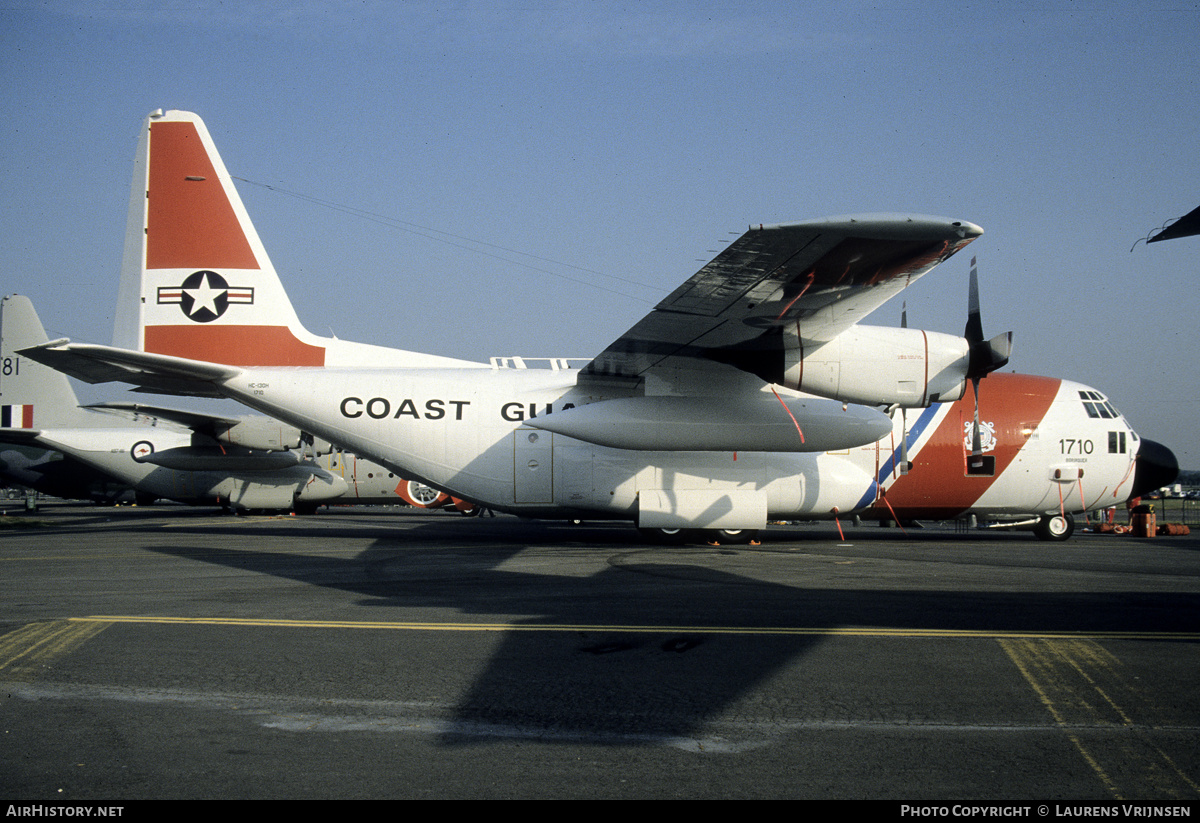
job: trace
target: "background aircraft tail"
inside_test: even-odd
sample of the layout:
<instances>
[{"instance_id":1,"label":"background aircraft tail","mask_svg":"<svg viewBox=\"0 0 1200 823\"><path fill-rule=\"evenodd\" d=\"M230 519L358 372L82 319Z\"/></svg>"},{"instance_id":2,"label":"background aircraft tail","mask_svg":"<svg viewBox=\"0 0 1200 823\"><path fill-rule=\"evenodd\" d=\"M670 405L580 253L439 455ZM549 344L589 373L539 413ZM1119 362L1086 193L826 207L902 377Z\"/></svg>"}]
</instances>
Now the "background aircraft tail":
<instances>
[{"instance_id":1,"label":"background aircraft tail","mask_svg":"<svg viewBox=\"0 0 1200 823\"><path fill-rule=\"evenodd\" d=\"M462 365L454 360L315 336L301 324L201 118L187 111L151 112L141 133L136 155L113 340L117 347L237 366L419 366Z\"/></svg>"},{"instance_id":2,"label":"background aircraft tail","mask_svg":"<svg viewBox=\"0 0 1200 823\"><path fill-rule=\"evenodd\" d=\"M21 295L8 295L0 303L0 428L39 429L76 424L88 415L78 407L78 399L65 375L26 357L14 354L20 349L48 342L48 337L29 298Z\"/></svg>"}]
</instances>

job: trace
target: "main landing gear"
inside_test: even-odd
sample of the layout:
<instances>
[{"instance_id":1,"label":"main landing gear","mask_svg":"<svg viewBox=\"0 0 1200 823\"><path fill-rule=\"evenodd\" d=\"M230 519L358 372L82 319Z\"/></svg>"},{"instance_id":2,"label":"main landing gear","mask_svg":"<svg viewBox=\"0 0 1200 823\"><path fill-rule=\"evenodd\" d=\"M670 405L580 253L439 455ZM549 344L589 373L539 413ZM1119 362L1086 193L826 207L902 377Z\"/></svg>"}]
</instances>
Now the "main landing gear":
<instances>
[{"instance_id":1,"label":"main landing gear","mask_svg":"<svg viewBox=\"0 0 1200 823\"><path fill-rule=\"evenodd\" d=\"M669 545L680 545L688 543L717 543L723 545L747 545L756 541L759 533L757 529L717 530L709 529L686 529L640 528L639 533L652 542Z\"/></svg>"}]
</instances>

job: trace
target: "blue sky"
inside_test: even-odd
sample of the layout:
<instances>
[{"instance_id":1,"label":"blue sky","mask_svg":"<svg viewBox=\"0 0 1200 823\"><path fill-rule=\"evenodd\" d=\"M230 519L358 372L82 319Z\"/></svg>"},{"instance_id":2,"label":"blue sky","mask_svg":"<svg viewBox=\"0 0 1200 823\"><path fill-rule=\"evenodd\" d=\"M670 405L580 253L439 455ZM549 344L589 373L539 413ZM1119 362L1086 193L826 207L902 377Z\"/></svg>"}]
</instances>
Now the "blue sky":
<instances>
[{"instance_id":1,"label":"blue sky","mask_svg":"<svg viewBox=\"0 0 1200 823\"><path fill-rule=\"evenodd\" d=\"M969 254L980 258L985 333L1015 331L1014 370L1074 378L1106 392L1138 431L1173 448L1186 468L1200 469L1196 316L1200 237L1131 247L1163 222L1200 206L1199 0L956 3L766 2L288 2L5 0L0 6L0 140L5 166L0 202L3 291L29 294L52 335L109 342L136 134L146 113L158 107L194 110L204 118L232 174L251 181L240 192L305 324L318 334L475 359L511 354L586 357L597 353L751 223L783 222L853 212L908 211L972 220L987 234L906 292L910 325L960 334L965 320ZM881 308L871 322L897 324L899 303Z\"/></svg>"}]
</instances>

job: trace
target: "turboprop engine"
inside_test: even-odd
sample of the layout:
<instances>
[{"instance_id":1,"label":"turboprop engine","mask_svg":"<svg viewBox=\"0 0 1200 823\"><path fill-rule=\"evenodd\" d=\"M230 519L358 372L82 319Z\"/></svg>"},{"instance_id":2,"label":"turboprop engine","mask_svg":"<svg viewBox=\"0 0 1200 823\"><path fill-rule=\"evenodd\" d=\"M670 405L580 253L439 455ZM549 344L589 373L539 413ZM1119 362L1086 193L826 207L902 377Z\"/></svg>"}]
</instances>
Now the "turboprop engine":
<instances>
[{"instance_id":1,"label":"turboprop engine","mask_svg":"<svg viewBox=\"0 0 1200 823\"><path fill-rule=\"evenodd\" d=\"M255 416L246 416L225 430L214 433L214 438L220 442L260 451L285 451L299 449L306 441L307 436L297 428L267 417ZM327 441L316 439L310 441L310 448L317 454L326 454L331 452L334 447Z\"/></svg>"},{"instance_id":2,"label":"turboprop engine","mask_svg":"<svg viewBox=\"0 0 1200 823\"><path fill-rule=\"evenodd\" d=\"M288 470L267 475L253 473L246 476L232 476L223 479L213 490L219 498L226 500L234 509L287 509L294 506L312 511L319 504L340 498L348 491L345 479L311 466L299 465Z\"/></svg>"},{"instance_id":3,"label":"turboprop engine","mask_svg":"<svg viewBox=\"0 0 1200 823\"><path fill-rule=\"evenodd\" d=\"M924 408L932 403L955 401L964 397L969 378L970 345L964 337L916 329L863 326L851 328L830 342L806 352L802 341L795 339L783 348L782 373L778 382L792 389L853 403Z\"/></svg>"},{"instance_id":4,"label":"turboprop engine","mask_svg":"<svg viewBox=\"0 0 1200 823\"><path fill-rule=\"evenodd\" d=\"M976 260L972 259L969 286L968 315L964 336L908 328L906 316L902 314L901 328L852 325L828 341L820 339L821 324L812 320L776 327L748 344L707 351L709 358L736 366L772 384L849 403L898 408L926 407L935 403L958 401L971 383L977 395L979 379L1007 364L1011 352L1012 332L1007 332L986 341L983 336ZM805 323L812 323L816 337L804 338Z\"/></svg>"},{"instance_id":5,"label":"turboprop engine","mask_svg":"<svg viewBox=\"0 0 1200 823\"><path fill-rule=\"evenodd\" d=\"M918 329L857 325L843 332L831 342L821 344L805 343L794 330L775 337L774 345L756 352L739 352L735 358L724 352L719 357L772 383L803 392L850 403L911 408L962 399L972 380L1006 364L1011 344L1009 332L987 341Z\"/></svg>"}]
</instances>

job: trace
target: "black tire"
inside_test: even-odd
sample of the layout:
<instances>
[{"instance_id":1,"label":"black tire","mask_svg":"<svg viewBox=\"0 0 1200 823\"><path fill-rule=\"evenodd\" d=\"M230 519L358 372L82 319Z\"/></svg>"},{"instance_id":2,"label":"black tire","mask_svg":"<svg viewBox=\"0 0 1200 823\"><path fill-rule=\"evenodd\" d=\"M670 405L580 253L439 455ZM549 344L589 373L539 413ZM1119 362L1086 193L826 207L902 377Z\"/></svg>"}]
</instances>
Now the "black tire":
<instances>
[{"instance_id":1,"label":"black tire","mask_svg":"<svg viewBox=\"0 0 1200 823\"><path fill-rule=\"evenodd\" d=\"M1034 529L1035 534L1040 540L1051 541L1065 541L1072 535L1075 527L1074 520L1071 515L1043 515Z\"/></svg>"},{"instance_id":2,"label":"black tire","mask_svg":"<svg viewBox=\"0 0 1200 823\"><path fill-rule=\"evenodd\" d=\"M723 545L746 545L756 540L758 536L758 529L740 529L736 530L716 530L716 541Z\"/></svg>"},{"instance_id":3,"label":"black tire","mask_svg":"<svg viewBox=\"0 0 1200 823\"><path fill-rule=\"evenodd\" d=\"M680 529L648 528L639 528L639 532L647 539L652 542L669 545L679 545L688 541L691 535L688 530Z\"/></svg>"}]
</instances>

